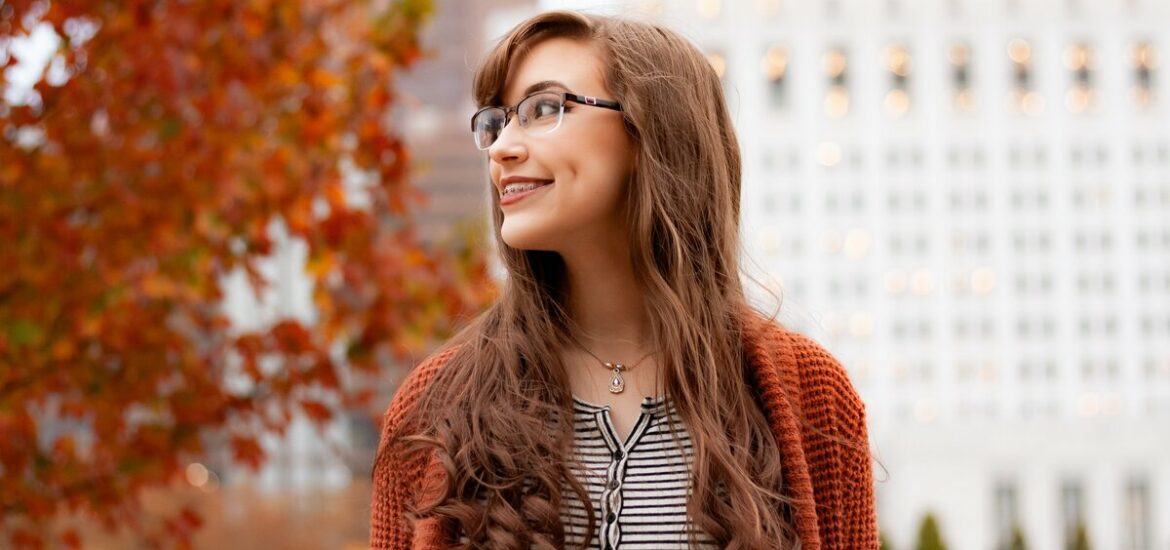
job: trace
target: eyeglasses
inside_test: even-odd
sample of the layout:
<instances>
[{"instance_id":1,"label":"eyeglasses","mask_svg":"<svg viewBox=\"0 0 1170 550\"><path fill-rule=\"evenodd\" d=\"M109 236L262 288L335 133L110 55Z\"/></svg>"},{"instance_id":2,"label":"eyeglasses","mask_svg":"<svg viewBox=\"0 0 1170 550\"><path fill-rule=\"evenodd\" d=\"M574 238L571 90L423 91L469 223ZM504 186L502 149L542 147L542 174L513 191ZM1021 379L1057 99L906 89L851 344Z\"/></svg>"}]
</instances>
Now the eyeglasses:
<instances>
[{"instance_id":1,"label":"eyeglasses","mask_svg":"<svg viewBox=\"0 0 1170 550\"><path fill-rule=\"evenodd\" d=\"M621 111L621 106L618 102L564 92L541 91L531 94L522 99L515 107L482 107L471 117L471 128L476 145L481 150L486 150L497 140L507 123L511 113L516 113L521 128L531 135L537 135L551 133L559 127L563 118L566 102L570 101L584 105L599 107Z\"/></svg>"}]
</instances>

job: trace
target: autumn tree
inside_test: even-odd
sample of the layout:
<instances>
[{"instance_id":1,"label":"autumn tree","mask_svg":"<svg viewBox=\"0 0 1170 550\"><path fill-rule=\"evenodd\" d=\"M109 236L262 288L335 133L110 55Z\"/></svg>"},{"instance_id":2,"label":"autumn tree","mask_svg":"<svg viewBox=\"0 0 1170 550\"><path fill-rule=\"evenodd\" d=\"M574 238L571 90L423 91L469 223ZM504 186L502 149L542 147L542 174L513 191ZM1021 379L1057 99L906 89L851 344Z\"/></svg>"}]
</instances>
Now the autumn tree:
<instances>
[{"instance_id":1,"label":"autumn tree","mask_svg":"<svg viewBox=\"0 0 1170 550\"><path fill-rule=\"evenodd\" d=\"M296 413L324 424L338 409L371 399L371 381L389 365L416 352L486 300L491 292L480 256L465 244L453 254L418 242L410 216L423 198L408 182L409 154L389 123L396 73L420 59L417 31L432 8L427 0L203 0L198 2L85 0L0 0L0 90L11 89L4 70L18 62L8 48L38 25L48 25L60 39L46 74L27 97L0 106L0 547L79 546L77 532L46 529L52 519L77 513L139 532L152 545L187 544L200 519L188 509L152 528L134 512L142 490L170 483L216 439L228 445L236 461L255 468L265 459L258 435L282 431ZM274 227L305 243L315 314L311 320L283 319L255 331L241 331L224 316L222 279L242 272L257 293L268 285L261 266L273 249Z\"/></svg>"}]
</instances>

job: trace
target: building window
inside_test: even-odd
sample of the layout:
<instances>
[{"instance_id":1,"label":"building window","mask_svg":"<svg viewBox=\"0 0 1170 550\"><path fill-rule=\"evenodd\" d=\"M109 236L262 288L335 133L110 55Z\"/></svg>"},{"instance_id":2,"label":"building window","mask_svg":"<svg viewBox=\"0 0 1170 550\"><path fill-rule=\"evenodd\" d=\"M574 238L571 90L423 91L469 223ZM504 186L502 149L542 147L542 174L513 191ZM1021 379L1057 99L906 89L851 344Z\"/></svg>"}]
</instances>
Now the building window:
<instances>
[{"instance_id":1,"label":"building window","mask_svg":"<svg viewBox=\"0 0 1170 550\"><path fill-rule=\"evenodd\" d=\"M952 94L952 102L954 107L961 111L970 110L974 105L974 98L971 86L971 56L970 47L965 43L960 42L952 44L948 51L948 60L951 66Z\"/></svg>"},{"instance_id":2,"label":"building window","mask_svg":"<svg viewBox=\"0 0 1170 550\"><path fill-rule=\"evenodd\" d=\"M953 18L957 18L963 15L962 4L960 0L948 0L947 7L948 15Z\"/></svg>"},{"instance_id":3,"label":"building window","mask_svg":"<svg viewBox=\"0 0 1170 550\"><path fill-rule=\"evenodd\" d=\"M1133 92L1135 101L1139 107L1145 107L1153 104L1153 80L1154 52L1152 46L1146 42L1141 42L1134 45L1132 51L1132 56L1134 71L1134 87Z\"/></svg>"},{"instance_id":4,"label":"building window","mask_svg":"<svg viewBox=\"0 0 1170 550\"><path fill-rule=\"evenodd\" d=\"M1026 382L1030 380L1032 376L1032 366L1030 362L1025 360L1020 362L1018 366L1018 375L1020 380Z\"/></svg>"},{"instance_id":5,"label":"building window","mask_svg":"<svg viewBox=\"0 0 1170 550\"><path fill-rule=\"evenodd\" d=\"M774 46L767 49L761 62L761 67L767 83L769 103L775 108L783 108L787 105L788 97L787 72L789 56L786 49L778 46Z\"/></svg>"},{"instance_id":6,"label":"building window","mask_svg":"<svg viewBox=\"0 0 1170 550\"><path fill-rule=\"evenodd\" d=\"M1015 106L1019 112L1029 115L1039 115L1043 110L1043 102L1041 96L1033 89L1032 60L1032 49L1030 43L1023 39L1017 38L1008 43L1008 54L1012 67L1013 92Z\"/></svg>"},{"instance_id":7,"label":"building window","mask_svg":"<svg viewBox=\"0 0 1170 550\"><path fill-rule=\"evenodd\" d=\"M1096 99L1092 84L1092 78L1093 62L1089 48L1084 44L1075 44L1068 47L1065 53L1065 65L1072 73L1072 85L1066 95L1066 106L1070 112L1077 114L1082 113L1091 108Z\"/></svg>"},{"instance_id":8,"label":"building window","mask_svg":"<svg viewBox=\"0 0 1170 550\"><path fill-rule=\"evenodd\" d=\"M1126 486L1124 500L1124 550L1151 550L1149 489L1148 482L1143 478L1139 477L1130 480Z\"/></svg>"},{"instance_id":9,"label":"building window","mask_svg":"<svg viewBox=\"0 0 1170 550\"><path fill-rule=\"evenodd\" d=\"M1014 480L1001 480L996 483L994 501L995 534L996 548L1002 550L1007 550L1011 548L1012 535L1014 530L1018 528L1020 523L1019 514L1017 486Z\"/></svg>"},{"instance_id":10,"label":"building window","mask_svg":"<svg viewBox=\"0 0 1170 550\"><path fill-rule=\"evenodd\" d=\"M840 9L839 0L825 0L824 4L824 9L825 17L829 19L835 19L840 13Z\"/></svg>"},{"instance_id":11,"label":"building window","mask_svg":"<svg viewBox=\"0 0 1170 550\"><path fill-rule=\"evenodd\" d=\"M884 100L884 108L889 116L898 117L905 115L910 107L910 99L908 87L908 80L910 73L910 53L904 45L894 44L887 47L885 52L886 64L890 77L890 88Z\"/></svg>"},{"instance_id":12,"label":"building window","mask_svg":"<svg viewBox=\"0 0 1170 550\"><path fill-rule=\"evenodd\" d=\"M825 114L831 118L840 118L845 116L849 109L849 98L847 72L847 54L843 47L832 47L823 56L822 63L828 82L828 89L824 101Z\"/></svg>"},{"instance_id":13,"label":"building window","mask_svg":"<svg viewBox=\"0 0 1170 550\"><path fill-rule=\"evenodd\" d=\"M1079 480L1070 479L1063 482L1061 488L1061 517L1062 533L1064 540L1064 547L1070 547L1075 542L1078 530L1088 529L1085 523L1083 486Z\"/></svg>"}]
</instances>

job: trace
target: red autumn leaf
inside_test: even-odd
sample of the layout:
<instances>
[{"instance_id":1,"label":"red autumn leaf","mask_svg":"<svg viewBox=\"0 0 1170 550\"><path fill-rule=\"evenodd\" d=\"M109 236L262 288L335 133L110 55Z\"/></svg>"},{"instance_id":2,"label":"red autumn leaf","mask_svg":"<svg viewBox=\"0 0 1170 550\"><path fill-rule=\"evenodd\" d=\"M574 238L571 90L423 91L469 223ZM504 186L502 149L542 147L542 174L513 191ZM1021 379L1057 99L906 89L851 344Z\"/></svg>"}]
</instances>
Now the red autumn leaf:
<instances>
[{"instance_id":1,"label":"red autumn leaf","mask_svg":"<svg viewBox=\"0 0 1170 550\"><path fill-rule=\"evenodd\" d=\"M301 407L310 420L322 424L329 421L333 415L330 409L320 402L311 400L305 400L301 402Z\"/></svg>"},{"instance_id":2,"label":"red autumn leaf","mask_svg":"<svg viewBox=\"0 0 1170 550\"><path fill-rule=\"evenodd\" d=\"M68 548L74 549L78 549L82 547L80 536L75 529L69 529L61 535L61 543Z\"/></svg>"},{"instance_id":3,"label":"red autumn leaf","mask_svg":"<svg viewBox=\"0 0 1170 550\"><path fill-rule=\"evenodd\" d=\"M238 462L254 469L258 469L265 459L265 452L256 440L252 437L234 436L230 439L230 444L233 454L233 458Z\"/></svg>"},{"instance_id":4,"label":"red autumn leaf","mask_svg":"<svg viewBox=\"0 0 1170 550\"><path fill-rule=\"evenodd\" d=\"M204 524L204 520L190 507L183 507L179 514L182 521L193 528L198 528Z\"/></svg>"}]
</instances>

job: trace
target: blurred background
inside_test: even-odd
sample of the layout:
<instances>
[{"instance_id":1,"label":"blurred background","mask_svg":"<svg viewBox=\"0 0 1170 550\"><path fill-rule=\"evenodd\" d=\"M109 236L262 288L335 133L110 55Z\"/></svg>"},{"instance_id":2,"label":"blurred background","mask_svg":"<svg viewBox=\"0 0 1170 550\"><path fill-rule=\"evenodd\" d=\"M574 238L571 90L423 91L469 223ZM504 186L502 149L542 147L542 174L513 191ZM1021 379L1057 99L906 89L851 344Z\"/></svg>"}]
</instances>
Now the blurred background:
<instances>
[{"instance_id":1,"label":"blurred background","mask_svg":"<svg viewBox=\"0 0 1170 550\"><path fill-rule=\"evenodd\" d=\"M1166 101L1170 4L1159 0L629 0L624 2L442 0L416 3L419 53L393 76L394 97L380 121L405 144L400 178L427 198L390 217L409 220L421 264L435 263L447 290L416 295L415 308L442 301L437 317L388 328L416 336L377 359L364 400L322 400L330 415L290 406L282 430L256 432L263 459L251 462L230 439L206 439L198 451L176 455L161 482L135 494L148 516L200 518L176 524L173 536L197 548L365 548L368 524L369 472L378 439L377 420L403 373L461 318L490 299L491 262L486 231L485 159L468 136L471 73L479 57L514 24L539 10L564 7L663 22L694 40L721 76L738 129L744 162L743 231L749 287L761 309L780 308L782 321L820 341L842 361L868 407L880 523L885 548L1170 550L1170 114ZM291 318L314 334L324 317L319 292L330 271L314 269L319 241L266 221L271 248L258 256L255 271L271 285L252 293L248 270L222 270L220 304L234 331L267 331ZM111 548L155 546L134 528L110 533L81 505L32 515L0 525L25 537ZM66 48L44 28L1 45L8 105L30 104L35 82L54 78L54 51ZM0 308L9 330L0 345L13 381L29 324ZM44 148L33 121L7 133L0 147ZM2 204L13 205L13 188L36 185L27 170L21 179L4 179ZM345 168L337 181L354 183L379 175ZM52 422L29 422L41 448ZM16 431L22 424L0 411L0 429ZM13 483L16 461L5 461L4 485ZM0 406L18 407L17 399L0 392ZM393 293L402 280L371 287Z\"/></svg>"}]
</instances>

